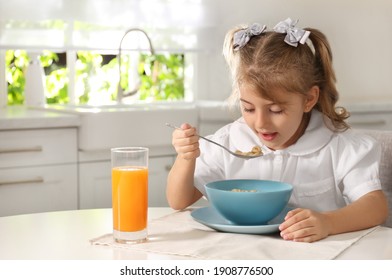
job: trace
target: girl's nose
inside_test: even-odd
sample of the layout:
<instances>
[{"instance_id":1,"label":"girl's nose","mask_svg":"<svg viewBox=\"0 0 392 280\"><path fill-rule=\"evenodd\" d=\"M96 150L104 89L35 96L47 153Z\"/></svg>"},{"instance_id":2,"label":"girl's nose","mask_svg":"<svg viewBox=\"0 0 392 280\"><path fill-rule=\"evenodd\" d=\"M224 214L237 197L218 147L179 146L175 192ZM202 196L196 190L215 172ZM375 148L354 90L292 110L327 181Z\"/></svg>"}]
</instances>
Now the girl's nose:
<instances>
[{"instance_id":1,"label":"girl's nose","mask_svg":"<svg viewBox=\"0 0 392 280\"><path fill-rule=\"evenodd\" d=\"M255 126L258 130L265 128L268 122L268 117L267 117L265 112L263 111L259 111L256 113Z\"/></svg>"}]
</instances>

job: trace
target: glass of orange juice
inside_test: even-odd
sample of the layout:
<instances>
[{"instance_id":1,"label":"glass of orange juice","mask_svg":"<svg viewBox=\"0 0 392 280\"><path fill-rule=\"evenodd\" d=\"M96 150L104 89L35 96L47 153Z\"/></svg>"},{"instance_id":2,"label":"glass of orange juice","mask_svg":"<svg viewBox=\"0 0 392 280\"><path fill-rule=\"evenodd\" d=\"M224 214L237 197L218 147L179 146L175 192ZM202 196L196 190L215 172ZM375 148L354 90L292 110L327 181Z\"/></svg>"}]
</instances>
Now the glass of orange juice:
<instances>
[{"instance_id":1,"label":"glass of orange juice","mask_svg":"<svg viewBox=\"0 0 392 280\"><path fill-rule=\"evenodd\" d=\"M111 155L112 177L112 197L113 219L113 236L116 242L123 243L135 243L147 241L148 183L148 160L149 152L148 148L142 147L125 147L123 148L111 148Z\"/></svg>"}]
</instances>

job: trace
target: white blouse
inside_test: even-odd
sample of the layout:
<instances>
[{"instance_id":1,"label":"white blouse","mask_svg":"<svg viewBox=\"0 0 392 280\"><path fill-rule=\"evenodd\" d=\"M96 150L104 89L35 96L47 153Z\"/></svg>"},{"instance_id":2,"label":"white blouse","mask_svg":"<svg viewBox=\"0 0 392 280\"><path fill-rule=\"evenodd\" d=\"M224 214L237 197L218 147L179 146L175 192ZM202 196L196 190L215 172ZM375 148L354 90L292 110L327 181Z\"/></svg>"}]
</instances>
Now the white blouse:
<instances>
[{"instance_id":1,"label":"white blouse","mask_svg":"<svg viewBox=\"0 0 392 280\"><path fill-rule=\"evenodd\" d=\"M220 148L204 140L200 140L201 157L197 158L194 183L196 187L206 196L204 185L212 181L228 179L257 179L283 181L293 185L293 192L289 202L292 206L312 209L318 211L327 211L340 208L375 190L382 190L379 178L379 163L381 152L379 144L372 138L350 130L339 133L334 132L328 129L320 112L313 110L309 124L304 134L296 143L285 149L274 151L263 145L255 133L250 129L242 118L221 128L210 138L233 150L249 151L256 145L261 147L264 154L261 158L246 160L232 156Z\"/></svg>"}]
</instances>

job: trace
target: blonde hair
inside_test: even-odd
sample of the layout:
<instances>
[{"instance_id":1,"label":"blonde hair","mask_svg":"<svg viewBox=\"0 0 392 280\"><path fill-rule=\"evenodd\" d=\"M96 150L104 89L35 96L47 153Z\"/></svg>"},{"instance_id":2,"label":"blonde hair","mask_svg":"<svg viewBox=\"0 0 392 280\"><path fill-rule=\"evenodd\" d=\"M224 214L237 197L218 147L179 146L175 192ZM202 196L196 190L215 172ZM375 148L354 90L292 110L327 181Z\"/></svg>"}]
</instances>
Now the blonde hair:
<instances>
[{"instance_id":1,"label":"blonde hair","mask_svg":"<svg viewBox=\"0 0 392 280\"><path fill-rule=\"evenodd\" d=\"M311 44L300 44L296 47L291 46L284 42L285 34L269 31L252 37L246 45L237 51L233 50L233 38L235 33L247 26L240 26L229 31L225 38L223 50L223 54L230 68L233 81L233 90L230 100L237 105L239 101L239 88L242 83L254 88L264 98L276 101L273 95L274 89L283 89L290 92L305 94L314 86L318 86L320 90L318 101L314 108L322 113L330 119L333 127L329 129L343 131L350 127L345 121L350 115L344 107L336 107L339 96L336 86L336 79L332 64L332 52L326 36L320 30L309 28L304 29L310 31L308 40Z\"/></svg>"}]
</instances>

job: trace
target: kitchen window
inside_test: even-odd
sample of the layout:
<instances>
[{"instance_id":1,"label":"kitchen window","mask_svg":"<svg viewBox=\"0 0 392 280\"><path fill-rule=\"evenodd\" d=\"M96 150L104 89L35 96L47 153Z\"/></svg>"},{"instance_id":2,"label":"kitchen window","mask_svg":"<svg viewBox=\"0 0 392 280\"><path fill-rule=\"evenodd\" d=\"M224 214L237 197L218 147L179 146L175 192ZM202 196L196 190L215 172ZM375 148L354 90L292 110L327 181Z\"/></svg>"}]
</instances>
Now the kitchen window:
<instances>
[{"instance_id":1,"label":"kitchen window","mask_svg":"<svg viewBox=\"0 0 392 280\"><path fill-rule=\"evenodd\" d=\"M57 53L50 51L44 51L39 54L39 62L44 70L44 76L45 104L66 104L71 103L77 105L93 104L97 105L110 104L116 100L119 80L119 73L118 58L116 54L104 54L94 51L86 51L70 52ZM185 96L184 90L185 54L181 53L162 53L151 55L134 51L122 56L121 86L125 93L131 93L126 98L129 103L142 101L146 102L165 101L175 101L184 100ZM33 57L25 50L7 50L6 55L6 75L8 92L7 105L16 105L24 103L25 73ZM74 81L70 82L69 71L74 72ZM72 59L71 64L75 69L67 69L67 64Z\"/></svg>"},{"instance_id":2,"label":"kitchen window","mask_svg":"<svg viewBox=\"0 0 392 280\"><path fill-rule=\"evenodd\" d=\"M182 100L186 102L196 100L197 85L207 85L199 79L208 79L208 73L195 68L207 61L218 37L212 35L215 30L217 17L212 14L210 7L213 3L197 0L118 0L114 1L104 0L69 0L65 1L49 0L42 0L39 5L27 0L12 1L0 1L0 107L23 102L23 80L25 72L21 68L17 77L9 78L9 68L4 67L13 63L15 53L25 56L20 67L26 67L27 59L23 52L39 54L41 63L45 69L46 103L67 103L73 105L105 103L112 102L117 91L118 73L116 78L115 67L119 44L124 32L130 28L139 28L145 31L150 37L155 50L154 58L148 56L148 50L142 43L132 39L129 44L123 46L128 53L123 59L131 61L130 57L134 57L137 51L137 66L134 71L127 71L124 75L132 76L139 70L141 82L138 93L128 98L127 102L145 102ZM123 77L121 82L125 92L133 92L139 80ZM83 67L87 70L86 64L80 63L86 57L90 57L93 67L88 74L80 72ZM8 96L9 82L13 83L14 91ZM47 54L53 58L52 65L45 65L48 61ZM105 70L107 75L101 78Z\"/></svg>"}]
</instances>

